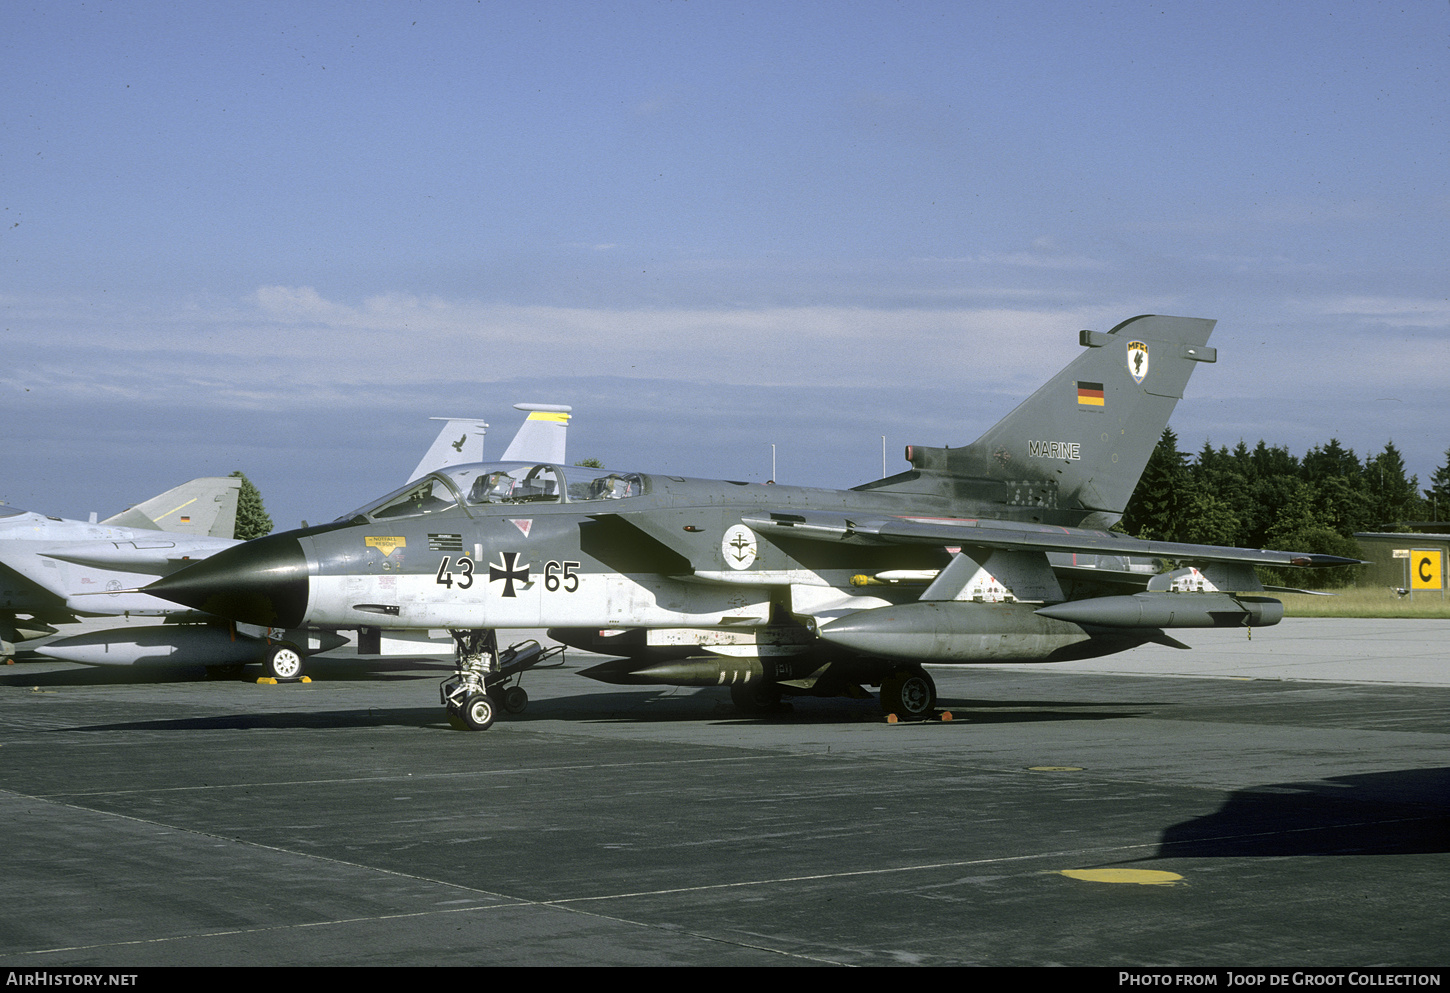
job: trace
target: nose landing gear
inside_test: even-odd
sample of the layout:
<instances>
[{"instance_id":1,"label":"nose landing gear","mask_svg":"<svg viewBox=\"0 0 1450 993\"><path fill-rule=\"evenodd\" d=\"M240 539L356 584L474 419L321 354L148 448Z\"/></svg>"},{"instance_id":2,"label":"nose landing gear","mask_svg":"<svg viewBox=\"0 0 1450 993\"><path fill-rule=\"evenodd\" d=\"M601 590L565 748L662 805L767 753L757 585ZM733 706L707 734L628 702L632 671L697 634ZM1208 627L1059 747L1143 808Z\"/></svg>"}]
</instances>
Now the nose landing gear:
<instances>
[{"instance_id":1,"label":"nose landing gear","mask_svg":"<svg viewBox=\"0 0 1450 993\"><path fill-rule=\"evenodd\" d=\"M451 725L460 730L482 731L491 727L499 709L511 714L522 713L528 706L528 694L519 684L508 685L525 671L563 651L563 645L545 650L536 639L521 642L499 652L496 630L453 630L457 671L440 684L440 697Z\"/></svg>"}]
</instances>

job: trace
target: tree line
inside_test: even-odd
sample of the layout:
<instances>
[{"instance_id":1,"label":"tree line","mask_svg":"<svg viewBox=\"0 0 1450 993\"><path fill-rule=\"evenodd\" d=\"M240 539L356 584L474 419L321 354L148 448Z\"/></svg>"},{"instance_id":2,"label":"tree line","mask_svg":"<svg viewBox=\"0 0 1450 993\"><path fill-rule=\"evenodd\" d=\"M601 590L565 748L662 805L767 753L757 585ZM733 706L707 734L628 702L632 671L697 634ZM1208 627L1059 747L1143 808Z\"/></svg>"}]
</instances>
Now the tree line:
<instances>
[{"instance_id":1,"label":"tree line","mask_svg":"<svg viewBox=\"0 0 1450 993\"><path fill-rule=\"evenodd\" d=\"M1421 490L1417 476L1407 474L1403 458L1391 440L1381 452L1362 459L1335 439L1313 448L1302 458L1262 440L1251 449L1242 440L1232 450L1206 442L1196 457L1180 451L1174 431L1165 428L1119 525L1128 533L1148 539L1323 553L1362 558L1354 532L1410 530L1407 523L1437 520L1450 513L1450 450L1443 465L1432 475L1430 488ZM1340 583L1351 581L1348 574L1321 578Z\"/></svg>"}]
</instances>

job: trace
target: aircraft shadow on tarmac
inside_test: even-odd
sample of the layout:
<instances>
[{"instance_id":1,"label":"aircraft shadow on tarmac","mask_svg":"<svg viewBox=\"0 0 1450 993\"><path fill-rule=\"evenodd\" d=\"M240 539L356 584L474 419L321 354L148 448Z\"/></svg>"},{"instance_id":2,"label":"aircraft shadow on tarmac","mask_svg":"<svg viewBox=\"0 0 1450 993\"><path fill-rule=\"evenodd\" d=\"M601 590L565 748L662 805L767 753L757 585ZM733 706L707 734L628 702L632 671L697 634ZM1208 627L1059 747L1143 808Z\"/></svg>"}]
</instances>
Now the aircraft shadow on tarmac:
<instances>
[{"instance_id":1,"label":"aircraft shadow on tarmac","mask_svg":"<svg viewBox=\"0 0 1450 993\"><path fill-rule=\"evenodd\" d=\"M45 688L194 682L205 679L207 674L202 667L188 668L167 667L149 668L143 666L109 667L74 665L66 668L37 671L21 662L0 670L0 685Z\"/></svg>"},{"instance_id":2,"label":"aircraft shadow on tarmac","mask_svg":"<svg viewBox=\"0 0 1450 993\"><path fill-rule=\"evenodd\" d=\"M113 731L199 731L272 729L279 730L329 730L374 727L419 727L436 726L446 730L448 726L439 707L410 708L380 708L321 711L263 711L168 719L119 722L76 726L54 731L67 733Z\"/></svg>"},{"instance_id":3,"label":"aircraft shadow on tarmac","mask_svg":"<svg viewBox=\"0 0 1450 993\"><path fill-rule=\"evenodd\" d=\"M584 693L560 695L556 693L531 701L527 713L502 718L512 722L544 719L596 724L605 723L629 724L706 722L723 725L752 726L806 724L884 723L886 718L874 693L867 698L788 696L777 711L746 715L732 704L726 687L637 686L616 690L594 689ZM940 698L935 709L953 713L952 723L921 722L945 727L1047 721L1097 721L1142 716L1142 711L1076 709L1110 707L1114 705L1101 702L963 700ZM1133 703L1144 708L1162 705Z\"/></svg>"},{"instance_id":4,"label":"aircraft shadow on tarmac","mask_svg":"<svg viewBox=\"0 0 1450 993\"><path fill-rule=\"evenodd\" d=\"M1142 711L1091 709L1112 706L1103 702L1031 701L994 701L938 698L936 710L952 714L950 722L927 721L922 723L961 728L986 725L1074 721L1101 721L1145 716ZM861 701L838 698L796 698L789 699L792 710L771 714L744 716L726 702L724 717L734 716L732 723L743 725L805 723L848 723L866 720L882 723L885 717L875 699ZM1138 707L1162 706L1134 703ZM637 719L633 714L621 720Z\"/></svg>"},{"instance_id":5,"label":"aircraft shadow on tarmac","mask_svg":"<svg viewBox=\"0 0 1450 993\"><path fill-rule=\"evenodd\" d=\"M320 711L272 710L156 720L127 721L75 726L56 730L64 732L245 730L268 729L312 730L378 727L402 727L429 728L486 741L487 736L452 730L440 705L428 707L370 708ZM614 693L595 693L574 697L556 697L530 703L528 712L503 718L508 724L526 724L532 721L562 720L580 723L720 722L721 718L736 715L728 700L723 705L703 694L691 700L672 688ZM863 719L841 716L842 721ZM874 716L879 721L882 715L876 709Z\"/></svg>"},{"instance_id":6,"label":"aircraft shadow on tarmac","mask_svg":"<svg viewBox=\"0 0 1450 993\"><path fill-rule=\"evenodd\" d=\"M1443 767L1343 776L1314 782L1277 784L1236 791L1216 813L1172 826L1164 831L1156 858L1270 856L1436 854L1450 852L1450 768Z\"/></svg>"},{"instance_id":7,"label":"aircraft shadow on tarmac","mask_svg":"<svg viewBox=\"0 0 1450 993\"><path fill-rule=\"evenodd\" d=\"M1095 721L1133 718L1147 716L1148 710L1172 706L1167 703L1133 701L1132 710L1108 709L1119 705L1104 701L947 699L939 697L937 707L952 712L954 721L977 725L1072 721Z\"/></svg>"},{"instance_id":8,"label":"aircraft shadow on tarmac","mask_svg":"<svg viewBox=\"0 0 1450 993\"><path fill-rule=\"evenodd\" d=\"M886 723L876 699L797 697L790 707L771 714L743 715L734 707L724 689L684 689L673 687L636 687L547 697L530 701L527 712L500 718L508 725L555 721L582 725L617 724L710 724L724 726L772 726ZM453 733L440 707L374 707L307 712L303 710L270 710L148 721L130 721L72 727L70 731L156 731L362 728L388 726L431 728ZM1074 703L1055 701L978 701L944 700L946 709L956 708L952 722L921 722L937 728L969 728L974 725L1050 721L1098 721L1139 716L1129 711L1073 709L1109 706L1102 703ZM411 678L437 675L437 667L421 667Z\"/></svg>"},{"instance_id":9,"label":"aircraft shadow on tarmac","mask_svg":"<svg viewBox=\"0 0 1450 993\"><path fill-rule=\"evenodd\" d=\"M631 687L620 691L541 696L533 701L527 714L507 717L510 722L543 719L628 723L724 721L745 726L796 722L814 724L876 722L885 720L874 695L868 699L799 696L786 698L790 706L776 713L744 715L734 708L723 690L664 687ZM1170 704L1135 701L1129 711L1109 701L1031 700L992 700L942 697L936 709L951 712L955 726L1073 721L1096 721L1131 718ZM214 681L254 682L261 670L254 665L235 674L210 673L204 666L82 666L36 671L23 663L0 670L0 685L49 688ZM315 680L334 682L380 682L440 679L455 671L452 661L406 656L321 656L308 659L308 671ZM347 725L346 714L355 713L357 727L376 726L375 711L360 710L321 716L316 726L298 722L301 715L292 712L278 713L279 724L255 723L268 715L258 713L237 727L335 727ZM417 711L421 719L388 720L382 723L448 727L440 711ZM534 670L575 668L563 662ZM399 708L392 713L405 714L415 712Z\"/></svg>"}]
</instances>

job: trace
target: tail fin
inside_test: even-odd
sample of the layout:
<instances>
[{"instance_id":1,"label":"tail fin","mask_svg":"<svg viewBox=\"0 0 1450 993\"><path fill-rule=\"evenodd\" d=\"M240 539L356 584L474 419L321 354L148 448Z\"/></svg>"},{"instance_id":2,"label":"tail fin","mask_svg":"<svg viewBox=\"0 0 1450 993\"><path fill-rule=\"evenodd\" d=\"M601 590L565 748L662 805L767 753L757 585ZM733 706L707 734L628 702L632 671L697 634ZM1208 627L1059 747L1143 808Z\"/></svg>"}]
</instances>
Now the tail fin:
<instances>
[{"instance_id":1,"label":"tail fin","mask_svg":"<svg viewBox=\"0 0 1450 993\"><path fill-rule=\"evenodd\" d=\"M993 486L964 488L979 493L991 502L1038 510L1030 516L1046 523L1106 527L1121 516L1197 362L1215 362L1217 352L1205 345L1216 321L1204 319L1147 315L1126 320L1107 333L1082 331L1079 341L1087 350L972 444L960 449L909 448L908 457L915 468L955 477L997 482ZM1005 481L1006 499L987 496L1001 491Z\"/></svg>"},{"instance_id":2,"label":"tail fin","mask_svg":"<svg viewBox=\"0 0 1450 993\"><path fill-rule=\"evenodd\" d=\"M520 403L513 406L530 413L510 444L497 461L525 461L563 464L565 459L567 425L572 408L567 405L530 404ZM436 417L430 419L446 421L443 428L409 478L409 483L432 472L449 466L483 461L483 442L488 424L478 419L444 418Z\"/></svg>"},{"instance_id":3,"label":"tail fin","mask_svg":"<svg viewBox=\"0 0 1450 993\"><path fill-rule=\"evenodd\" d=\"M436 417L429 419L446 421L443 428L409 478L408 483L418 479L433 471L453 465L483 461L483 441L488 425L480 419L469 419Z\"/></svg>"},{"instance_id":4,"label":"tail fin","mask_svg":"<svg viewBox=\"0 0 1450 993\"><path fill-rule=\"evenodd\" d=\"M572 408L566 405L533 404L522 403L513 405L518 409L531 412L508 447L500 458L501 461L528 461L564 464L565 458L567 426Z\"/></svg>"},{"instance_id":5,"label":"tail fin","mask_svg":"<svg viewBox=\"0 0 1450 993\"><path fill-rule=\"evenodd\" d=\"M237 477L204 477L189 481L107 519L101 524L175 533L233 538L241 480Z\"/></svg>"}]
</instances>

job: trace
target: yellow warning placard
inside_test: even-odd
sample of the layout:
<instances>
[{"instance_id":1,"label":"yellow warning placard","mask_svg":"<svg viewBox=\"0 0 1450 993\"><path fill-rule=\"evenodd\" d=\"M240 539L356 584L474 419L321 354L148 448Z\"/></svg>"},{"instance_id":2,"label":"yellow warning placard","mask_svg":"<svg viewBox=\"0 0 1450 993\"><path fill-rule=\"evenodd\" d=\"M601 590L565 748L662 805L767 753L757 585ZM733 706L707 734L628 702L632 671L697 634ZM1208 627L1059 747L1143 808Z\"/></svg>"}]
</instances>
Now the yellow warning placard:
<instances>
[{"instance_id":1,"label":"yellow warning placard","mask_svg":"<svg viewBox=\"0 0 1450 993\"><path fill-rule=\"evenodd\" d=\"M1416 549L1411 551L1410 562L1410 590L1442 590L1444 585L1443 554L1441 550Z\"/></svg>"},{"instance_id":2,"label":"yellow warning placard","mask_svg":"<svg viewBox=\"0 0 1450 993\"><path fill-rule=\"evenodd\" d=\"M389 557L395 548L406 546L406 538L402 536L365 536L365 545L379 549L385 557Z\"/></svg>"}]
</instances>

